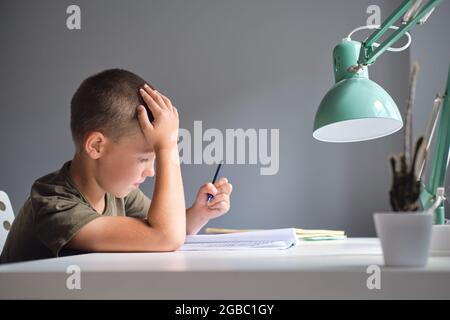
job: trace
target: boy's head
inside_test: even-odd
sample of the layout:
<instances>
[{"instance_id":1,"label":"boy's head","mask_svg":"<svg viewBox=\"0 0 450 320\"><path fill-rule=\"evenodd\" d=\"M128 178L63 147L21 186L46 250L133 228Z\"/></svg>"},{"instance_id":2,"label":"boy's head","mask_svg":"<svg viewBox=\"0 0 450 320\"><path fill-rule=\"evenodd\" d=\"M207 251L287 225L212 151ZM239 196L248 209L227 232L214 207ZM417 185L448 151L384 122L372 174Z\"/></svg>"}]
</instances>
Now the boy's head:
<instances>
[{"instance_id":1,"label":"boy's head","mask_svg":"<svg viewBox=\"0 0 450 320\"><path fill-rule=\"evenodd\" d=\"M95 178L103 189L119 197L125 196L148 176L154 176L154 154L152 146L147 143L141 131L137 117L137 107L141 104L147 108L149 119L153 122L153 117L139 93L139 89L147 82L134 73L119 69L109 69L94 75L84 80L73 96L71 102L71 131L77 154L81 154L87 159L95 160L94 170Z\"/></svg>"},{"instance_id":2,"label":"boy's head","mask_svg":"<svg viewBox=\"0 0 450 320\"><path fill-rule=\"evenodd\" d=\"M86 135L93 131L100 131L109 138L116 142L122 138L139 132L136 109L139 104L146 106L138 91L143 87L146 81L134 73L120 69L109 69L89 77L83 81L72 98L71 103L71 129L73 138L77 152L82 151L84 142ZM150 121L153 121L151 113L148 109Z\"/></svg>"}]
</instances>

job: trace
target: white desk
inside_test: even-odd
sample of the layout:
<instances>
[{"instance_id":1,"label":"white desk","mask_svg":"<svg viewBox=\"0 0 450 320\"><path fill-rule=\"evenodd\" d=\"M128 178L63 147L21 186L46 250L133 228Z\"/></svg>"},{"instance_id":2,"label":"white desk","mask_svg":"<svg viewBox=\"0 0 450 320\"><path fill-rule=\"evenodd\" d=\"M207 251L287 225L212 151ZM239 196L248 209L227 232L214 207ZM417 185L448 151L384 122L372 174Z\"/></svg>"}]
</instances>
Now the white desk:
<instances>
[{"instance_id":1,"label":"white desk","mask_svg":"<svg viewBox=\"0 0 450 320\"><path fill-rule=\"evenodd\" d=\"M316 242L302 242L297 246L287 250L198 252L142 253L112 253L90 254L4 265L0 265L0 299L335 299L423 298L450 299L450 257L430 257L427 268L384 268L379 241L374 238L353 238L347 240ZM67 275L66 268L72 264L80 267L81 290L69 290L66 286ZM381 289L367 289L368 265L380 265Z\"/></svg>"}]
</instances>

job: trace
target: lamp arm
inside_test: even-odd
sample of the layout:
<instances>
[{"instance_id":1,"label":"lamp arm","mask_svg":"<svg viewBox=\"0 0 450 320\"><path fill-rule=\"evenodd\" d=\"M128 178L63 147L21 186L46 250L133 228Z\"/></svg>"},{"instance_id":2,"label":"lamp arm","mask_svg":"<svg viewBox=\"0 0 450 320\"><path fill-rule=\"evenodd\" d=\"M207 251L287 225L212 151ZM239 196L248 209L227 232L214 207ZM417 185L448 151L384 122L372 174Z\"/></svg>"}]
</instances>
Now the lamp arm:
<instances>
[{"instance_id":1,"label":"lamp arm","mask_svg":"<svg viewBox=\"0 0 450 320\"><path fill-rule=\"evenodd\" d=\"M383 22L381 26L368 37L363 43L363 47L370 49L375 42L384 34L385 34L392 25L401 17L408 11L414 1L415 0L406 0Z\"/></svg>"},{"instance_id":2,"label":"lamp arm","mask_svg":"<svg viewBox=\"0 0 450 320\"><path fill-rule=\"evenodd\" d=\"M429 209L427 209L430 214L434 214L435 210L440 206L441 206L446 199L445 195L445 191L444 188L437 188L436 191L436 196L434 201Z\"/></svg>"},{"instance_id":3,"label":"lamp arm","mask_svg":"<svg viewBox=\"0 0 450 320\"><path fill-rule=\"evenodd\" d=\"M427 157L433 138L436 126L438 122L438 118L442 104L443 98L442 96L437 95L434 101L434 103L430 118L427 127L424 137L424 141L420 148L418 156L415 163L415 174L417 181L421 181L427 159Z\"/></svg>"},{"instance_id":4,"label":"lamp arm","mask_svg":"<svg viewBox=\"0 0 450 320\"><path fill-rule=\"evenodd\" d=\"M439 115L439 121L437 134L437 138L431 174L428 186L422 184L420 198L423 207L425 211L431 208L438 198L438 192L444 192L437 189L444 189L449 161L450 137L450 66L449 68L446 89L445 93L444 93L442 106ZM445 219L444 204L443 200L435 210L435 224L445 224Z\"/></svg>"},{"instance_id":5,"label":"lamp arm","mask_svg":"<svg viewBox=\"0 0 450 320\"><path fill-rule=\"evenodd\" d=\"M377 58L393 44L397 41L407 32L420 22L423 17L429 15L434 9L445 0L431 0L427 3L411 18L394 32L373 51L373 43L376 41L387 32L387 30L409 10L413 4L415 0L406 0L392 13L380 27L380 29L376 31L371 35L362 43L359 55L358 64L361 65L369 65L374 63Z\"/></svg>"}]
</instances>

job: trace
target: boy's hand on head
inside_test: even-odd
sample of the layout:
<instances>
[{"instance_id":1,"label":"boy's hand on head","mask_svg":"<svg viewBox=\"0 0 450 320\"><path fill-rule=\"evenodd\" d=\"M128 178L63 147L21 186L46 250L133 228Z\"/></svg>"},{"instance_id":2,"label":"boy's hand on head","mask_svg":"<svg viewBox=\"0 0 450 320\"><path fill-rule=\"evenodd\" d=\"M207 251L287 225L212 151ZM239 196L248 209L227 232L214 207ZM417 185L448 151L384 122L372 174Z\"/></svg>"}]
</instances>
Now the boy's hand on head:
<instances>
[{"instance_id":1,"label":"boy's hand on head","mask_svg":"<svg viewBox=\"0 0 450 320\"><path fill-rule=\"evenodd\" d=\"M202 186L199 190L195 201L193 205L190 209L190 213L194 215L202 218L207 220L211 219L216 218L228 212L230 208L230 197L232 190L232 185L228 182L227 178L222 178L213 184L212 183L208 183ZM213 198L208 202L208 194L212 194Z\"/></svg>"},{"instance_id":2,"label":"boy's hand on head","mask_svg":"<svg viewBox=\"0 0 450 320\"><path fill-rule=\"evenodd\" d=\"M177 147L178 132L179 124L179 117L177 109L174 107L169 99L157 91L152 89L146 84L144 88L140 89L140 93L153 115L155 121L151 122L150 121L144 106L140 105L138 108L138 118L141 129L147 142L154 147L155 152L165 149L172 149Z\"/></svg>"}]
</instances>

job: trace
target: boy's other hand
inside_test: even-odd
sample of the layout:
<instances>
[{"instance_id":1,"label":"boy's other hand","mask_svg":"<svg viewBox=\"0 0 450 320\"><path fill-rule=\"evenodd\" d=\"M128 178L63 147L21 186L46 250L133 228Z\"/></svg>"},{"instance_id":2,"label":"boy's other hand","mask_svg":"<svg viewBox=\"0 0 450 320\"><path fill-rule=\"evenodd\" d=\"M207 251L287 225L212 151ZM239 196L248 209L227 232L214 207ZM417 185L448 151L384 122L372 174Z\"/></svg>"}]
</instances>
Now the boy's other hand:
<instances>
[{"instance_id":1,"label":"boy's other hand","mask_svg":"<svg viewBox=\"0 0 450 320\"><path fill-rule=\"evenodd\" d=\"M190 213L207 220L218 217L224 214L229 211L230 207L230 197L232 190L232 185L228 182L227 178L222 178L213 184L212 183L208 183L202 186L199 190L195 201L193 205L190 209ZM212 194L214 197L208 202L208 194Z\"/></svg>"},{"instance_id":2,"label":"boy's other hand","mask_svg":"<svg viewBox=\"0 0 450 320\"><path fill-rule=\"evenodd\" d=\"M146 84L144 88L140 89L140 93L153 115L154 120L151 124L146 111L143 105L138 106L138 118L141 129L147 142L154 147L155 152L165 149L172 149L177 147L178 132L179 124L179 117L177 109L174 107L169 99L157 91L152 89Z\"/></svg>"}]
</instances>

